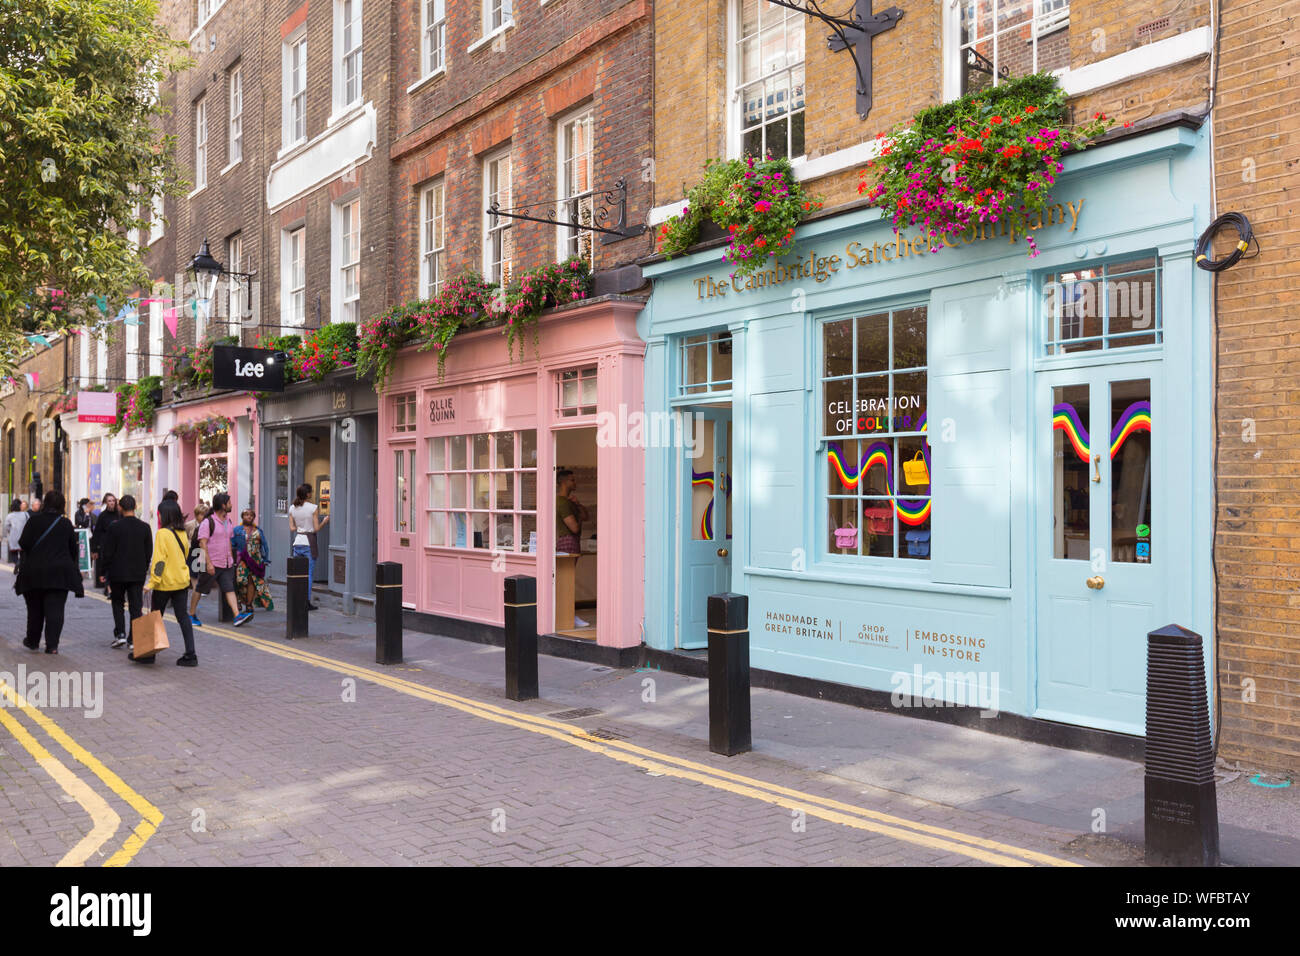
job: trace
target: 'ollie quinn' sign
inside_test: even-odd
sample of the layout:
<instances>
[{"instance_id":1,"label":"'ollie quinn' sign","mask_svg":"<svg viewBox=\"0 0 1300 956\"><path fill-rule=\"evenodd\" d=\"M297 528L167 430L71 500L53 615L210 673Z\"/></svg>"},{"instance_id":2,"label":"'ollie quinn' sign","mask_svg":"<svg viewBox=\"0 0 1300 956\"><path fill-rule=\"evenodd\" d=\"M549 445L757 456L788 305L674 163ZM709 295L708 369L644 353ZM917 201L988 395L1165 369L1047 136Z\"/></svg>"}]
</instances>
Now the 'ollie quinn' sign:
<instances>
[{"instance_id":1,"label":"'ollie quinn' sign","mask_svg":"<svg viewBox=\"0 0 1300 956\"><path fill-rule=\"evenodd\" d=\"M271 363L270 359L276 353L272 350L216 345L213 350L213 382L215 387L261 392L284 392L284 362Z\"/></svg>"}]
</instances>

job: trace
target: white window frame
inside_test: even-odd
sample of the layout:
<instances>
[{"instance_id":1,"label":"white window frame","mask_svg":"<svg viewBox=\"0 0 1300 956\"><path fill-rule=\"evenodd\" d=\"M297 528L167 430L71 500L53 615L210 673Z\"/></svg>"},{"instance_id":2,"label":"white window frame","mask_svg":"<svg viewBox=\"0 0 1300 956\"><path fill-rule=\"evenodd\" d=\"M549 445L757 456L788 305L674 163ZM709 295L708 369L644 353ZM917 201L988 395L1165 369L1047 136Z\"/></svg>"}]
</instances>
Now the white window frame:
<instances>
[{"instance_id":1,"label":"white window frame","mask_svg":"<svg viewBox=\"0 0 1300 956\"><path fill-rule=\"evenodd\" d=\"M89 340L91 332L90 327L82 327L79 339L79 382L80 388L84 389L89 386L91 373L90 366L90 344Z\"/></svg>"},{"instance_id":2,"label":"white window frame","mask_svg":"<svg viewBox=\"0 0 1300 956\"><path fill-rule=\"evenodd\" d=\"M288 37L282 46L282 154L307 140L306 110L307 66L307 47L305 25ZM294 70L294 55L298 54L299 70ZM298 107L300 112L294 113Z\"/></svg>"},{"instance_id":3,"label":"white window frame","mask_svg":"<svg viewBox=\"0 0 1300 956\"><path fill-rule=\"evenodd\" d=\"M360 322L360 271L361 267L360 238L361 221L359 196L354 194L333 205L331 253L332 267L331 322Z\"/></svg>"},{"instance_id":4,"label":"white window frame","mask_svg":"<svg viewBox=\"0 0 1300 956\"><path fill-rule=\"evenodd\" d=\"M150 375L161 375L163 370L162 356L164 345L163 303L156 300L150 302L149 313L149 359L148 366ZM173 308L175 303L169 303ZM154 295L158 294L156 289Z\"/></svg>"},{"instance_id":5,"label":"white window frame","mask_svg":"<svg viewBox=\"0 0 1300 956\"><path fill-rule=\"evenodd\" d=\"M446 278L444 261L446 250L446 197L445 180L441 177L420 189L418 213L420 222L419 296L422 300L437 294ZM436 202L436 211L430 215L430 202Z\"/></svg>"},{"instance_id":6,"label":"white window frame","mask_svg":"<svg viewBox=\"0 0 1300 956\"><path fill-rule=\"evenodd\" d=\"M206 94L197 99L194 106L195 154L195 193L207 187L208 139L208 127Z\"/></svg>"},{"instance_id":7,"label":"white window frame","mask_svg":"<svg viewBox=\"0 0 1300 956\"><path fill-rule=\"evenodd\" d=\"M512 269L512 247L511 220L498 216L497 225L493 228L491 215L487 213L494 197L500 198L500 208L508 209L512 207L513 181L513 167L511 151L509 147L486 155L482 164L483 214L483 276L490 282L497 282L504 286ZM492 186L492 174L499 171L502 159L508 164L510 178L502 192L499 185L495 192ZM495 255L498 237L501 243L501 254L499 258Z\"/></svg>"},{"instance_id":8,"label":"white window frame","mask_svg":"<svg viewBox=\"0 0 1300 956\"><path fill-rule=\"evenodd\" d=\"M587 222L592 225L594 209L592 196L575 201L573 196L591 192L594 188L594 109L588 106L561 118L556 125L557 171L556 177L557 199L557 220L560 224L557 228L557 261L563 261L574 255L584 255L588 263L594 270L596 234L589 230L575 229L564 224L572 220L575 204L580 221L584 210L587 214ZM587 184L585 189L576 189L578 184L571 181L570 172L578 160L568 154L568 130L580 124L586 125L586 142Z\"/></svg>"},{"instance_id":9,"label":"white window frame","mask_svg":"<svg viewBox=\"0 0 1300 956\"><path fill-rule=\"evenodd\" d=\"M283 333L304 327L306 318L305 263L305 225L299 225L282 230L281 247L281 325Z\"/></svg>"},{"instance_id":10,"label":"white window frame","mask_svg":"<svg viewBox=\"0 0 1300 956\"><path fill-rule=\"evenodd\" d=\"M482 0L482 12L483 36L488 37L507 29L513 24L513 0Z\"/></svg>"},{"instance_id":11,"label":"white window frame","mask_svg":"<svg viewBox=\"0 0 1300 956\"><path fill-rule=\"evenodd\" d=\"M150 226L147 244L151 245L164 237L165 232L164 211L164 195L160 192L152 195L150 206Z\"/></svg>"},{"instance_id":12,"label":"white window frame","mask_svg":"<svg viewBox=\"0 0 1300 956\"><path fill-rule=\"evenodd\" d=\"M428 78L445 71L446 67L446 0L421 0L421 78ZM440 18L430 20L431 9L436 14L440 9L441 13Z\"/></svg>"},{"instance_id":13,"label":"white window frame","mask_svg":"<svg viewBox=\"0 0 1300 956\"><path fill-rule=\"evenodd\" d=\"M242 161L243 117L243 88L242 65L238 65L230 71L228 83L229 92L228 129L228 158L227 169Z\"/></svg>"},{"instance_id":14,"label":"white window frame","mask_svg":"<svg viewBox=\"0 0 1300 956\"><path fill-rule=\"evenodd\" d=\"M227 321L229 334L239 336L242 321L245 289L244 280L231 275L228 280L227 295ZM243 237L241 231L228 236L225 242L226 268L233 272L242 272L243 250Z\"/></svg>"},{"instance_id":15,"label":"white window frame","mask_svg":"<svg viewBox=\"0 0 1300 956\"><path fill-rule=\"evenodd\" d=\"M108 345L105 335L105 328L96 328L96 383L106 385L108 357Z\"/></svg>"},{"instance_id":16,"label":"white window frame","mask_svg":"<svg viewBox=\"0 0 1300 956\"><path fill-rule=\"evenodd\" d=\"M139 315L137 304L136 324L124 323L125 329L125 365L124 376L128 382L134 382L138 380L139 362Z\"/></svg>"},{"instance_id":17,"label":"white window frame","mask_svg":"<svg viewBox=\"0 0 1300 956\"><path fill-rule=\"evenodd\" d=\"M942 75L944 103L959 98L962 94L961 86L964 69L964 51L961 28L963 4L959 2L947 2L942 5L943 70ZM1034 9L1030 42L1034 45L1032 67L1037 70L1037 43L1039 38L1069 26L1069 0L1033 0ZM994 37L994 85L998 85L999 79L996 74L998 40ZM997 5L1015 0L991 0L994 4L994 21L996 25ZM1059 76L1068 72L1068 66L1054 71ZM1022 42L1017 33L1016 42Z\"/></svg>"},{"instance_id":18,"label":"white window frame","mask_svg":"<svg viewBox=\"0 0 1300 956\"><path fill-rule=\"evenodd\" d=\"M363 34L362 25L362 0L334 0L333 75L333 106L331 120L362 101L363 60L362 55ZM349 79L348 72L350 63L354 65L355 75L355 90L350 96L348 91ZM348 3L353 4L353 14L350 21L345 17ZM352 46L347 46L349 29L353 27Z\"/></svg>"},{"instance_id":19,"label":"white window frame","mask_svg":"<svg viewBox=\"0 0 1300 956\"><path fill-rule=\"evenodd\" d=\"M196 0L196 22L200 27L206 23L224 4L226 0Z\"/></svg>"},{"instance_id":20,"label":"white window frame","mask_svg":"<svg viewBox=\"0 0 1300 956\"><path fill-rule=\"evenodd\" d=\"M744 105L741 88L755 80L743 81L741 74L741 61L738 50L741 37L743 0L729 0L726 57L728 99L727 122L727 144L730 158L740 158L743 154L744 130ZM767 18L783 17L785 23L797 29L805 29L804 15L759 0L760 24ZM805 118L804 152L789 157L792 164L805 159L807 155L808 132L806 124L807 116L807 71L808 67L807 40L808 35L805 30L804 59L797 64L790 64L772 73L790 72L799 67L804 69L805 103L802 112ZM787 122L787 138L791 126ZM786 117L794 115L787 111Z\"/></svg>"}]
</instances>

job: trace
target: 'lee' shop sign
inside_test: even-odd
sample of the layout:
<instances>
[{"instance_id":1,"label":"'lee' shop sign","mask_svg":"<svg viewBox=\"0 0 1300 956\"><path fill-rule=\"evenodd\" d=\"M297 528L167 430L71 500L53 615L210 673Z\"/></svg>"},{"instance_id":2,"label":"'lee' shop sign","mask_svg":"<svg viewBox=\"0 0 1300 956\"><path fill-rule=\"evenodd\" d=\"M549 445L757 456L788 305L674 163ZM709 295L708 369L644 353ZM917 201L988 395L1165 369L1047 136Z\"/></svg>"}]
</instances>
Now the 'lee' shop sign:
<instances>
[{"instance_id":1,"label":"'lee' shop sign","mask_svg":"<svg viewBox=\"0 0 1300 956\"><path fill-rule=\"evenodd\" d=\"M284 392L284 363L270 361L276 353L272 350L256 349L217 345L213 350L213 382L215 387L260 392Z\"/></svg>"}]
</instances>

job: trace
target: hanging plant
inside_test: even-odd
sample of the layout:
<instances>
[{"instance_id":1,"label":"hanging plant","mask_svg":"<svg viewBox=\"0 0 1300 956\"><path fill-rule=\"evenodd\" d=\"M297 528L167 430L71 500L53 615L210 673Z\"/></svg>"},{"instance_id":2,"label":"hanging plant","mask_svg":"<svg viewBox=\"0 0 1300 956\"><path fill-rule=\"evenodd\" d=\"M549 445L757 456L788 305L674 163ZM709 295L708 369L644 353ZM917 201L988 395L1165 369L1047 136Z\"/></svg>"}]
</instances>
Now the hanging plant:
<instances>
[{"instance_id":1,"label":"hanging plant","mask_svg":"<svg viewBox=\"0 0 1300 956\"><path fill-rule=\"evenodd\" d=\"M392 307L387 311L360 324L357 330L356 376L359 380L371 375L376 392L383 392L392 367L392 358L414 331L417 310L427 305L422 301Z\"/></svg>"},{"instance_id":2,"label":"hanging plant","mask_svg":"<svg viewBox=\"0 0 1300 956\"><path fill-rule=\"evenodd\" d=\"M697 242L701 225L706 217L728 233L730 241L723 259L736 267L734 275L747 275L765 267L771 259L778 258L793 250L795 227L807 215L823 207L822 201L804 196L802 187L794 178L789 161L785 158L760 160L750 157L722 162L711 160L706 163L704 177L688 194L686 207L681 214L672 217L660 227L657 248L668 258L681 253Z\"/></svg>"},{"instance_id":3,"label":"hanging plant","mask_svg":"<svg viewBox=\"0 0 1300 956\"><path fill-rule=\"evenodd\" d=\"M864 194L890 218L896 233L907 227L918 227L937 253L945 238L979 223L1004 223L1011 235L1025 234L1031 258L1039 254L1030 229L1039 227L1065 153L1080 150L1115 123L1101 113L1071 129L1065 94L1054 75L1042 73L1017 78L923 111L884 139L880 155L860 174L859 193Z\"/></svg>"},{"instance_id":4,"label":"hanging plant","mask_svg":"<svg viewBox=\"0 0 1300 956\"><path fill-rule=\"evenodd\" d=\"M415 332L423 339L419 351L433 350L437 355L439 381L444 377L446 356L450 342L461 329L484 322L494 314L493 304L498 288L496 284L488 282L477 272L468 271L447 280L437 294L426 302L417 304L414 315Z\"/></svg>"},{"instance_id":5,"label":"hanging plant","mask_svg":"<svg viewBox=\"0 0 1300 956\"><path fill-rule=\"evenodd\" d=\"M155 421L158 392L162 388L163 379L159 376L147 376L135 383L119 386L116 390L118 403L117 420L115 424L107 426L107 430L114 435L124 431L152 429Z\"/></svg>"},{"instance_id":6,"label":"hanging plant","mask_svg":"<svg viewBox=\"0 0 1300 956\"><path fill-rule=\"evenodd\" d=\"M195 440L216 435L222 432L228 432L233 425L233 419L222 415L211 415L200 419L177 425L171 429L171 434L183 440Z\"/></svg>"},{"instance_id":7,"label":"hanging plant","mask_svg":"<svg viewBox=\"0 0 1300 956\"><path fill-rule=\"evenodd\" d=\"M504 295L505 333L509 357L513 359L515 343L519 344L520 360L524 352L522 340L526 329L531 328L535 353L539 346L538 320L544 310L587 298L591 292L592 282L589 266L585 259L575 257L560 263L551 263L524 273L508 286Z\"/></svg>"},{"instance_id":8,"label":"hanging plant","mask_svg":"<svg viewBox=\"0 0 1300 956\"><path fill-rule=\"evenodd\" d=\"M253 347L285 353L286 357L284 364L284 382L286 386L298 380L295 363L296 355L303 345L302 337L296 334L275 336L256 336ZM271 393L257 393L259 398Z\"/></svg>"},{"instance_id":9,"label":"hanging plant","mask_svg":"<svg viewBox=\"0 0 1300 956\"><path fill-rule=\"evenodd\" d=\"M318 383L329 373L355 364L358 344L357 328L355 323L343 322L323 326L311 332L293 354L289 365L295 381L310 380Z\"/></svg>"}]
</instances>

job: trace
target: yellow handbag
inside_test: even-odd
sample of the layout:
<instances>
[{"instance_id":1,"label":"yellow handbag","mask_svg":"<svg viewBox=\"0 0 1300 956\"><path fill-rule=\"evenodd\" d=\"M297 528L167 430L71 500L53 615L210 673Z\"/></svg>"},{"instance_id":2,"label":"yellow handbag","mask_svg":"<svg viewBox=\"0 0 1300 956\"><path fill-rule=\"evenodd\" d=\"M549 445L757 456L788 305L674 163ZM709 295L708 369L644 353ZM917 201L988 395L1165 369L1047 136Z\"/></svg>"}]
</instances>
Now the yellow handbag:
<instances>
[{"instance_id":1,"label":"yellow handbag","mask_svg":"<svg viewBox=\"0 0 1300 956\"><path fill-rule=\"evenodd\" d=\"M904 479L908 485L930 485L930 478L926 464L923 457L923 452L918 450L912 460L903 462Z\"/></svg>"}]
</instances>

